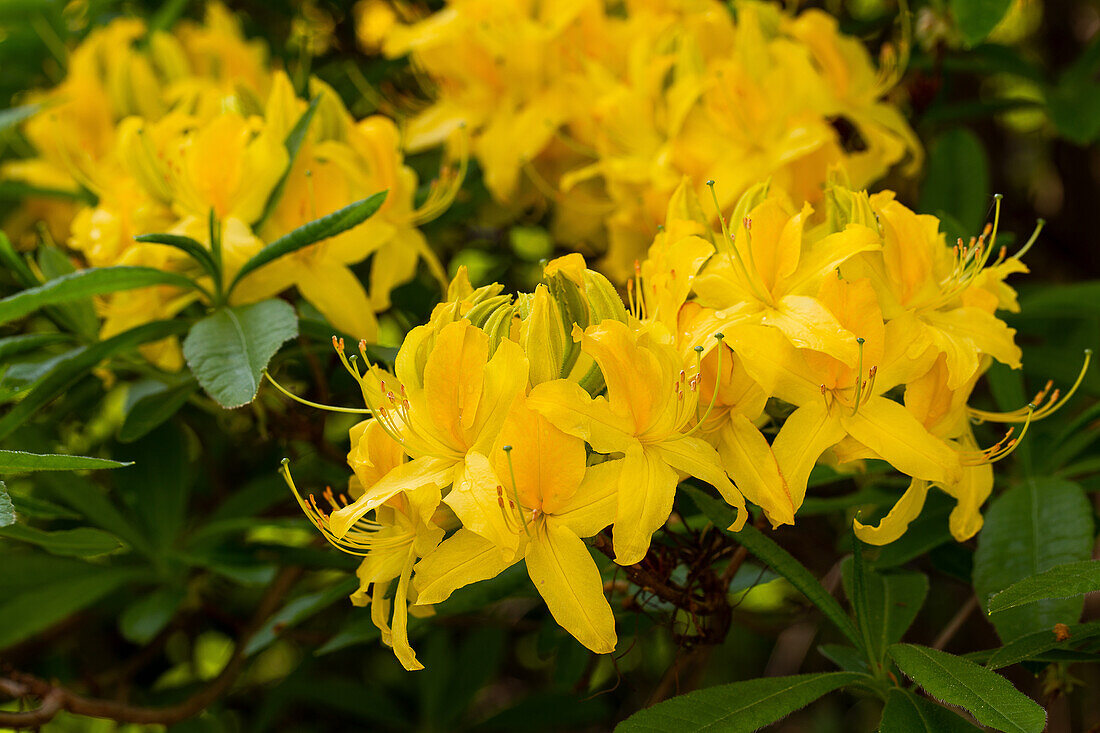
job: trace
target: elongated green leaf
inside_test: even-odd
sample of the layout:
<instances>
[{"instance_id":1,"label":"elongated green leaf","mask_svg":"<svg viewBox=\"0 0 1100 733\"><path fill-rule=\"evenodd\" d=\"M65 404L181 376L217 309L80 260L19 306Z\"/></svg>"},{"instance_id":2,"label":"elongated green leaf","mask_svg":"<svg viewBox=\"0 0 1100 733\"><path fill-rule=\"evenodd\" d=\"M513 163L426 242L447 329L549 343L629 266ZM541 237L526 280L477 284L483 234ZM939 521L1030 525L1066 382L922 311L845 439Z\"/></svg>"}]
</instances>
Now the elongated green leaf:
<instances>
[{"instance_id":1,"label":"elongated green leaf","mask_svg":"<svg viewBox=\"0 0 1100 733\"><path fill-rule=\"evenodd\" d=\"M818 647L818 651L844 671L869 674L869 666L864 654L860 651L850 646L837 644L823 644Z\"/></svg>"},{"instance_id":2,"label":"elongated green leaf","mask_svg":"<svg viewBox=\"0 0 1100 733\"><path fill-rule=\"evenodd\" d=\"M941 215L945 213L949 215L944 224L949 242L960 236L966 238L980 231L991 202L987 157L983 145L974 133L963 127L953 127L935 139L929 147L928 170L921 189L920 208L927 213ZM947 221L955 221L962 227L957 231L947 225ZM967 170L966 176L957 175L959 170Z\"/></svg>"},{"instance_id":3,"label":"elongated green leaf","mask_svg":"<svg viewBox=\"0 0 1100 733\"><path fill-rule=\"evenodd\" d=\"M35 103L10 108L0 111L0 133L28 119L36 114L42 109L42 105Z\"/></svg>"},{"instance_id":4,"label":"elongated green leaf","mask_svg":"<svg viewBox=\"0 0 1100 733\"><path fill-rule=\"evenodd\" d=\"M186 437L177 423L165 423L139 441L119 448L117 456L133 461L135 465L130 470L113 475L115 488L142 521L147 535L155 546L166 549L171 546L184 526L187 506L192 481L187 452Z\"/></svg>"},{"instance_id":5,"label":"elongated green leaf","mask_svg":"<svg viewBox=\"0 0 1100 733\"><path fill-rule=\"evenodd\" d=\"M83 270L48 281L41 285L0 300L0 324L19 318L44 306L77 301L90 296L159 285L167 285L187 289L196 287L193 282L180 274L147 267L118 266Z\"/></svg>"},{"instance_id":6,"label":"elongated green leaf","mask_svg":"<svg viewBox=\"0 0 1100 733\"><path fill-rule=\"evenodd\" d=\"M56 580L8 597L0 603L0 649L5 648L42 630L99 600L129 582L141 578L147 571L132 569L99 568L93 565L86 565L86 570L77 576Z\"/></svg>"},{"instance_id":7,"label":"elongated green leaf","mask_svg":"<svg viewBox=\"0 0 1100 733\"><path fill-rule=\"evenodd\" d=\"M297 318L292 306L281 300L268 300L249 305L223 308L195 324L183 344L183 353L193 374L208 394L224 407L234 408L249 403L257 393L262 372L281 345L297 335Z\"/></svg>"},{"instance_id":8,"label":"elongated green leaf","mask_svg":"<svg viewBox=\"0 0 1100 733\"><path fill-rule=\"evenodd\" d=\"M288 134L284 144L288 153L288 159L286 168L278 181L271 191L260 218L254 223L253 230L258 231L269 218L283 196L286 184L295 163L298 154L320 102L320 96L316 96L310 102L306 109Z\"/></svg>"},{"instance_id":9,"label":"elongated green leaf","mask_svg":"<svg viewBox=\"0 0 1100 733\"><path fill-rule=\"evenodd\" d=\"M20 524L15 524L0 529L0 536L36 545L55 555L66 557L92 557L106 554L119 549L122 545L118 538L107 532L98 529L85 527L69 530L43 531Z\"/></svg>"},{"instance_id":10,"label":"elongated green leaf","mask_svg":"<svg viewBox=\"0 0 1100 733\"><path fill-rule=\"evenodd\" d=\"M245 276L279 258L330 237L337 235L358 225L374 214L384 202L388 191L382 191L314 221L310 222L269 244L242 266L228 288L230 293Z\"/></svg>"},{"instance_id":11,"label":"elongated green leaf","mask_svg":"<svg viewBox=\"0 0 1100 733\"><path fill-rule=\"evenodd\" d=\"M968 660L940 651L917 645L897 644L889 647L889 653L901 671L934 697L945 703L960 706L972 714L978 722L1001 731L1016 733L1042 733L1046 723L1046 714L1043 708L1017 690L1010 682L999 675Z\"/></svg>"},{"instance_id":12,"label":"elongated green leaf","mask_svg":"<svg viewBox=\"0 0 1100 733\"><path fill-rule=\"evenodd\" d=\"M152 233L134 237L137 242L157 244L173 247L186 253L194 260L218 283L221 279L221 270L217 266L210 251L198 241L186 236L166 233Z\"/></svg>"},{"instance_id":13,"label":"elongated green leaf","mask_svg":"<svg viewBox=\"0 0 1100 733\"><path fill-rule=\"evenodd\" d=\"M879 728L879 733L976 733L979 729L958 715L943 707L928 701L906 690L894 688L889 691Z\"/></svg>"},{"instance_id":14,"label":"elongated green leaf","mask_svg":"<svg viewBox=\"0 0 1100 733\"><path fill-rule=\"evenodd\" d=\"M1017 582L1060 565L1087 560L1092 556L1093 528L1091 505L1080 486L1071 482L1052 478L1032 478L1005 492L994 501L985 516L985 524L979 536L974 567L974 586L982 607L987 608L989 597ZM993 614L990 618L1002 640L1006 642L1032 632L1049 630L1057 623L1077 623L1083 608L1083 598L1078 598L1046 600Z\"/></svg>"},{"instance_id":15,"label":"elongated green leaf","mask_svg":"<svg viewBox=\"0 0 1100 733\"><path fill-rule=\"evenodd\" d=\"M14 507L5 485L2 480L0 482L0 528L7 527L14 524L16 520Z\"/></svg>"},{"instance_id":16,"label":"elongated green leaf","mask_svg":"<svg viewBox=\"0 0 1100 733\"><path fill-rule=\"evenodd\" d=\"M686 487L685 491L708 519L717 527L728 534L776 572L784 577L801 592L833 622L852 643L862 649L863 642L851 619L836 600L805 567L772 540L754 527L747 525L739 532L730 532L726 529L734 520L734 510L723 502L695 488Z\"/></svg>"},{"instance_id":17,"label":"elongated green leaf","mask_svg":"<svg viewBox=\"0 0 1100 733\"><path fill-rule=\"evenodd\" d=\"M149 541L131 518L105 495L98 486L83 476L71 474L45 473L36 478L36 488L47 495L50 500L70 507L93 524L122 539L126 544L148 556L152 556L156 554Z\"/></svg>"},{"instance_id":18,"label":"elongated green leaf","mask_svg":"<svg viewBox=\"0 0 1100 733\"><path fill-rule=\"evenodd\" d=\"M52 471L120 468L132 464L99 458L58 454L36 454L16 451L0 450L0 473L23 473L48 470Z\"/></svg>"},{"instance_id":19,"label":"elongated green leaf","mask_svg":"<svg viewBox=\"0 0 1100 733\"><path fill-rule=\"evenodd\" d=\"M70 200L78 200L89 204L94 203L94 199L86 191L79 189L62 189L38 186L21 181L0 181L0 200L19 200L27 197L44 198L52 198Z\"/></svg>"},{"instance_id":20,"label":"elongated green leaf","mask_svg":"<svg viewBox=\"0 0 1100 733\"><path fill-rule=\"evenodd\" d=\"M1012 0L951 0L950 6L958 27L968 45L976 45L984 40L993 30L1009 10L1012 4Z\"/></svg>"},{"instance_id":21,"label":"elongated green leaf","mask_svg":"<svg viewBox=\"0 0 1100 733\"><path fill-rule=\"evenodd\" d=\"M245 655L252 655L272 644L282 630L294 626L330 606L334 603L345 598L359 586L357 578L347 578L329 588L294 599L273 615L256 633L245 648Z\"/></svg>"},{"instance_id":22,"label":"elongated green leaf","mask_svg":"<svg viewBox=\"0 0 1100 733\"><path fill-rule=\"evenodd\" d=\"M991 614L1046 599L1070 598L1100 589L1100 561L1088 560L1055 566L1049 570L1020 580L1002 591L993 595L989 600L987 610Z\"/></svg>"},{"instance_id":23,"label":"elongated green leaf","mask_svg":"<svg viewBox=\"0 0 1100 733\"><path fill-rule=\"evenodd\" d=\"M865 675L843 672L754 679L695 691L658 704L634 714L615 728L616 733L665 733L669 731L684 733L703 730L728 733L750 733L779 720L831 691L868 679Z\"/></svg>"},{"instance_id":24,"label":"elongated green leaf","mask_svg":"<svg viewBox=\"0 0 1100 733\"><path fill-rule=\"evenodd\" d=\"M94 339L99 329L99 320L91 297L86 297L51 306L54 315L59 316L70 328L75 333L88 340ZM71 275L78 270L70 258L55 246L40 246L37 251L39 269L48 282Z\"/></svg>"},{"instance_id":25,"label":"elongated green leaf","mask_svg":"<svg viewBox=\"0 0 1100 733\"><path fill-rule=\"evenodd\" d=\"M132 442L138 440L169 419L181 408L198 388L197 382L191 378L174 386L162 385L139 397L129 406L118 436L120 442Z\"/></svg>"},{"instance_id":26,"label":"elongated green leaf","mask_svg":"<svg viewBox=\"0 0 1100 733\"><path fill-rule=\"evenodd\" d=\"M1054 650L1064 650L1073 648L1082 642L1100 636L1100 621L1091 623L1067 625L1069 637L1060 641L1054 630L1039 631L1019 638L994 651L985 665L989 669L1000 669L1038 656Z\"/></svg>"},{"instance_id":27,"label":"elongated green leaf","mask_svg":"<svg viewBox=\"0 0 1100 733\"><path fill-rule=\"evenodd\" d=\"M138 599L126 609L119 618L119 629L123 637L136 644L144 645L153 639L168 623L186 596L182 588L163 587Z\"/></svg>"},{"instance_id":28,"label":"elongated green leaf","mask_svg":"<svg viewBox=\"0 0 1100 733\"><path fill-rule=\"evenodd\" d=\"M883 659L887 646L899 641L914 621L923 603L928 590L928 578L921 573L900 571L880 573L865 567L862 586L865 602L858 607L853 598L855 590L854 575L856 569L851 558L842 563L842 580L849 598L853 600L853 607L864 609L858 614L861 625L867 626L867 636L871 647L870 652L877 660Z\"/></svg>"},{"instance_id":29,"label":"elongated green leaf","mask_svg":"<svg viewBox=\"0 0 1100 733\"><path fill-rule=\"evenodd\" d=\"M0 419L0 439L6 437L41 408L82 377L103 360L117 353L144 343L179 334L185 331L188 325L183 319L157 321L140 326L79 350L59 361L46 375L41 378L24 398Z\"/></svg>"},{"instance_id":30,"label":"elongated green leaf","mask_svg":"<svg viewBox=\"0 0 1100 733\"><path fill-rule=\"evenodd\" d=\"M0 230L0 263L7 267L19 282L25 287L29 288L39 284L39 280L21 256L17 253L4 233Z\"/></svg>"},{"instance_id":31,"label":"elongated green leaf","mask_svg":"<svg viewBox=\"0 0 1100 733\"><path fill-rule=\"evenodd\" d=\"M45 333L43 334L30 334L13 336L0 339L0 363L14 356L56 344L71 341L71 337L65 334L55 333Z\"/></svg>"}]
</instances>

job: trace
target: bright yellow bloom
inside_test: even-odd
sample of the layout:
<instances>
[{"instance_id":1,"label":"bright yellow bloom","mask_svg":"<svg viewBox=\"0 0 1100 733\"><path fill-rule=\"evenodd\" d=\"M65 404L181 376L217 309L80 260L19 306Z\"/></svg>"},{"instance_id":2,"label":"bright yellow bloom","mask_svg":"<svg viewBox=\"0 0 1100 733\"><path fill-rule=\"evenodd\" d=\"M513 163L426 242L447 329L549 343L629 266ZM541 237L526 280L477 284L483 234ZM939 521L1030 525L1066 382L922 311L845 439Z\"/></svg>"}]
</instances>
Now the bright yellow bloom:
<instances>
[{"instance_id":1,"label":"bright yellow bloom","mask_svg":"<svg viewBox=\"0 0 1100 733\"><path fill-rule=\"evenodd\" d=\"M550 381L533 388L527 404L564 432L584 439L598 452L624 454L613 534L617 563L634 564L646 554L652 534L665 523L671 513L676 487L682 475L694 476L714 486L739 513L733 527L738 528L747 520L744 498L727 478L715 449L700 438L685 433L699 417L698 372L694 368L689 381L684 362L670 343L651 330L632 329L619 321L607 320L582 332L576 328L573 336L598 363L607 385L607 397L590 397L577 383L565 380Z\"/></svg>"},{"instance_id":2,"label":"bright yellow bloom","mask_svg":"<svg viewBox=\"0 0 1100 733\"><path fill-rule=\"evenodd\" d=\"M488 336L463 319L445 326L437 332L431 326L421 326L410 332L398 356L396 366L396 384L381 387L384 395L382 406L370 397L366 384L375 378L373 373L363 377L365 399L382 426L412 460L397 466L371 485L364 487L364 494L353 503L332 513L330 524L333 534L340 539L363 515L400 493L431 485L441 489L464 482L471 454L486 454L494 443L513 401L526 390L528 366L526 357L515 343L504 339L490 357Z\"/></svg>"},{"instance_id":3,"label":"bright yellow bloom","mask_svg":"<svg viewBox=\"0 0 1100 733\"><path fill-rule=\"evenodd\" d=\"M559 624L596 653L611 653L617 644L613 616L604 594L600 573L581 538L594 535L610 523L615 516L616 494L624 460L611 461L586 468L584 442L555 428L547 419L517 400L489 457L472 453L464 483L458 484L445 499L464 527L416 565L415 582L420 604L441 602L462 585L495 576L522 558L534 585Z\"/></svg>"}]
</instances>

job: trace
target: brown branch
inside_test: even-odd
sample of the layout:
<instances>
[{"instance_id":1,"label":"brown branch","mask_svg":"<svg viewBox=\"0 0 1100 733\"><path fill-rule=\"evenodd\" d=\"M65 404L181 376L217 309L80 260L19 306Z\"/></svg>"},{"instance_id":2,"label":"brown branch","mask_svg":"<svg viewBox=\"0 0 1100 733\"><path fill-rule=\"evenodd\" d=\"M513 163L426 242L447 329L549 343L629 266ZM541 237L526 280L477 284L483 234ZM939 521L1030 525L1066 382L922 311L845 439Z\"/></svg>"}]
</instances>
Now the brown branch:
<instances>
[{"instance_id":1,"label":"brown branch","mask_svg":"<svg viewBox=\"0 0 1100 733\"><path fill-rule=\"evenodd\" d=\"M0 678L0 691L16 698L32 696L42 699L39 707L29 712L0 712L0 725L15 728L30 728L40 726L51 720L62 710L75 714L129 723L169 725L195 716L228 691L246 664L245 648L251 638L275 611L282 599L298 580L303 571L299 566L284 567L265 591L248 626L238 641L229 662L219 675L207 686L182 702L172 706L157 708L135 706L115 701L84 697L61 686L24 673L13 671Z\"/></svg>"},{"instance_id":2,"label":"brown branch","mask_svg":"<svg viewBox=\"0 0 1100 733\"><path fill-rule=\"evenodd\" d=\"M640 587L651 591L663 600L686 610L696 613L707 614L713 612L715 608L713 603L700 600L691 596L686 590L670 584L659 575L647 569L640 564L625 566L620 566L632 582ZM614 556L613 543L606 535L602 534L594 536L594 547L613 560Z\"/></svg>"}]
</instances>

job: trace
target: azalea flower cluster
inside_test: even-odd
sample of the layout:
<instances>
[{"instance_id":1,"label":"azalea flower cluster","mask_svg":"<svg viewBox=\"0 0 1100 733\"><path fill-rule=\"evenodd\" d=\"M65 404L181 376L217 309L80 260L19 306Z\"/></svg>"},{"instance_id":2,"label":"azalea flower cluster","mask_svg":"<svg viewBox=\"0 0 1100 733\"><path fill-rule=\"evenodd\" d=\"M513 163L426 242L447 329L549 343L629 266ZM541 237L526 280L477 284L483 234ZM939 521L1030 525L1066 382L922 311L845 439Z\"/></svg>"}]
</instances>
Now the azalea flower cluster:
<instances>
[{"instance_id":1,"label":"azalea flower cluster","mask_svg":"<svg viewBox=\"0 0 1100 733\"><path fill-rule=\"evenodd\" d=\"M190 273L197 263L173 247L135 241L135 236L157 231L191 237L215 255L226 282L265 245L305 224L380 191L389 191L382 209L363 226L283 258L243 279L232 295L232 303L256 302L293 286L340 331L374 341L377 335L376 313L389 309L391 289L413 277L422 258L445 288L444 271L416 226L445 209L462 178L452 168L419 209L413 206L418 177L404 162L400 136L394 122L379 115L355 121L336 93L315 78L308 82L310 103L298 98L287 74L272 68L263 45L244 39L237 18L218 3L212 3L204 25L182 20L171 33L148 29L142 19L122 18L92 32L70 57L67 77L58 87L39 96L40 111L23 128L38 156L6 164L3 178L91 200L78 206L29 198L23 218L50 221L50 229L91 266L139 265ZM110 295L102 301L103 338L151 320L169 318L200 296L196 292L161 286ZM146 355L167 369L179 368L181 358L175 338L147 348ZM374 256L367 289L348 267Z\"/></svg>"},{"instance_id":2,"label":"azalea flower cluster","mask_svg":"<svg viewBox=\"0 0 1100 733\"><path fill-rule=\"evenodd\" d=\"M371 605L374 622L407 670L421 667L408 641L408 612L423 613L467 584L490 578L521 560L557 622L595 653L616 647L614 620L596 564L583 540L610 528L614 558L621 565L638 563L672 512L677 485L688 476L710 485L737 511L732 531L742 528L752 502L772 525L794 524L813 466L881 459L912 479L911 486L877 526L854 523L863 541L881 545L898 538L920 510L929 487L937 486L958 500L949 527L960 541L981 528L980 508L992 489L992 464L1012 451L1020 434L980 449L971 428L974 419L1029 425L1069 399L1047 389L1018 412L999 414L968 409L969 393L992 359L1019 366L1013 331L995 316L998 309L1018 307L1005 278L1027 268L996 243L996 222L970 241L947 245L935 217L916 215L887 192L870 195L832 181L821 208L793 205L788 194L773 186L755 185L737 201L734 227L715 232L686 179L672 196L665 222L622 299L612 285L574 253L550 262L535 292L511 296L497 284L474 289L461 272L428 324L412 329L399 351L392 376L368 363L365 343L357 357L335 338L336 351L360 385L370 418L352 428L348 461L355 474L346 493L304 497L284 473L307 516L334 546L363 558L355 602Z\"/></svg>"},{"instance_id":3,"label":"azalea flower cluster","mask_svg":"<svg viewBox=\"0 0 1100 733\"><path fill-rule=\"evenodd\" d=\"M439 12L421 18L405 4L391 0L366 0L358 6L361 43L392 57L409 56L433 102L406 123L410 149L434 147L462 123L468 127L487 187L499 202L518 204L556 202L556 238L583 247L606 238L601 271L622 283L655 234L671 195L685 174L695 182L697 195L708 176L724 181L719 200L725 212L751 184L769 177L799 201L819 202L829 166L842 163L856 187L867 186L902 161L913 171L920 165L921 147L896 105L884 99L899 79L903 59L888 47L878 71L860 40L840 34L835 18L813 8L794 16L774 3L738 0L731 5L719 0L577 0L551 3L522 0L449 0Z\"/></svg>"}]
</instances>

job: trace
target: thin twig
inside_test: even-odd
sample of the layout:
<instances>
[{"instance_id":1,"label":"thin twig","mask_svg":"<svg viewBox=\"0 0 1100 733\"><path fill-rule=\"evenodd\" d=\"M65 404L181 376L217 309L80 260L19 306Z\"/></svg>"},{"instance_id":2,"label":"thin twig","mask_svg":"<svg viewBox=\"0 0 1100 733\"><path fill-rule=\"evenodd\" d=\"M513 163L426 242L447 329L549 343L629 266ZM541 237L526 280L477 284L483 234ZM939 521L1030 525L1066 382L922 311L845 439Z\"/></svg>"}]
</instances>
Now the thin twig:
<instances>
[{"instance_id":1,"label":"thin twig","mask_svg":"<svg viewBox=\"0 0 1100 733\"><path fill-rule=\"evenodd\" d=\"M937 650L943 650L950 641L961 628L969 617L978 607L978 600L976 596L971 596L969 600L963 605L936 638L931 647Z\"/></svg>"},{"instance_id":2,"label":"thin twig","mask_svg":"<svg viewBox=\"0 0 1100 733\"><path fill-rule=\"evenodd\" d=\"M62 686L50 683L32 675L15 671L7 673L0 680L0 690L13 697L19 698L33 696L42 699L39 707L30 711L18 713L0 712L0 726L16 728L30 728L40 726L50 721L62 710L75 714L129 723L156 724L168 725L190 718L199 713L228 691L245 665L246 660L245 649L249 640L278 607L280 603L302 574L302 567L293 566L282 569L265 591L250 622L238 641L229 662L218 676L207 686L179 704L161 708L139 707L115 701L84 697Z\"/></svg>"}]
</instances>

